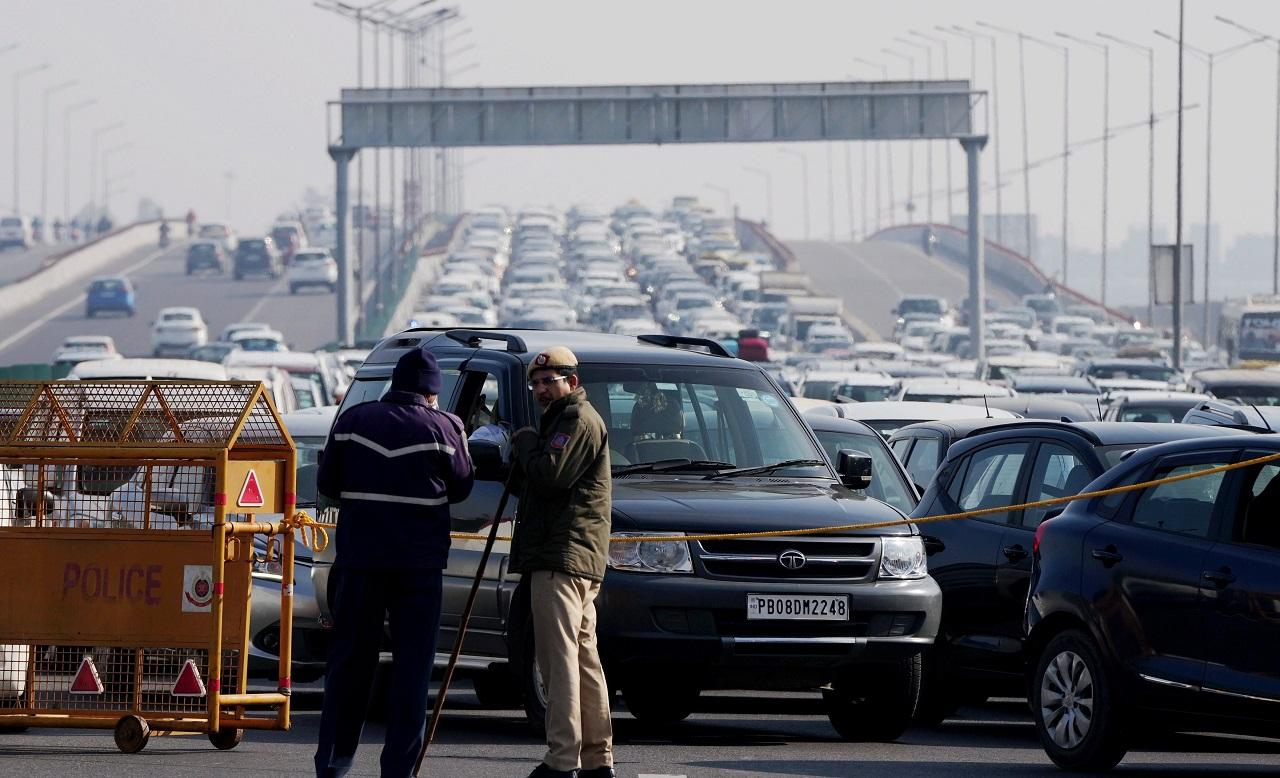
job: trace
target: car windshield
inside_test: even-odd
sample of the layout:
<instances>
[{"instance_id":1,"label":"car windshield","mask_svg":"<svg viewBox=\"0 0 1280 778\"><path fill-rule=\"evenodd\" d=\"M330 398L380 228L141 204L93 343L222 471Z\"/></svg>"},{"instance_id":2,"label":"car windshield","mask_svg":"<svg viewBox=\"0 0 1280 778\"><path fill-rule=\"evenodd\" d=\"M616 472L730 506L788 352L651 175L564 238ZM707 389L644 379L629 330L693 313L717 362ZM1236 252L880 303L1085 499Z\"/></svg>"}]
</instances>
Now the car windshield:
<instances>
[{"instance_id":1,"label":"car windshield","mask_svg":"<svg viewBox=\"0 0 1280 778\"><path fill-rule=\"evenodd\" d=\"M836 388L836 395L847 398L856 402L867 402L887 400L893 389L892 385L880 386L852 385L846 384Z\"/></svg>"},{"instance_id":2,"label":"car windshield","mask_svg":"<svg viewBox=\"0 0 1280 778\"><path fill-rule=\"evenodd\" d=\"M107 280L103 281L98 281L94 283L94 292L114 292L123 290L124 285L121 281L115 280Z\"/></svg>"},{"instance_id":3,"label":"car windshield","mask_svg":"<svg viewBox=\"0 0 1280 778\"><path fill-rule=\"evenodd\" d=\"M1229 387L1222 387L1214 390L1215 396L1241 405L1280 406L1280 386L1262 385L1238 385Z\"/></svg>"},{"instance_id":4,"label":"car windshield","mask_svg":"<svg viewBox=\"0 0 1280 778\"><path fill-rule=\"evenodd\" d=\"M832 399L834 390L837 382L833 381L806 381L803 385L802 392L802 396L806 398L824 400L828 400Z\"/></svg>"},{"instance_id":5,"label":"car windshield","mask_svg":"<svg viewBox=\"0 0 1280 778\"><path fill-rule=\"evenodd\" d=\"M20 219L11 217L6 217L0 220L0 226L7 227L21 227L22 223Z\"/></svg>"},{"instance_id":6,"label":"car windshield","mask_svg":"<svg viewBox=\"0 0 1280 778\"><path fill-rule=\"evenodd\" d=\"M1155 364L1149 365L1130 365L1118 366L1096 365L1090 369L1089 374L1096 379L1111 380L1139 380L1168 381L1175 376L1175 371L1171 367Z\"/></svg>"},{"instance_id":7,"label":"car windshield","mask_svg":"<svg viewBox=\"0 0 1280 778\"><path fill-rule=\"evenodd\" d=\"M296 483L297 505L303 507L315 504L317 491L316 477L319 464L320 454L326 442L326 437L320 436L293 436L297 454L297 476Z\"/></svg>"},{"instance_id":8,"label":"car windshield","mask_svg":"<svg viewBox=\"0 0 1280 778\"><path fill-rule=\"evenodd\" d=\"M869 455L872 460L872 482L865 492L867 496L883 501L906 513L910 513L915 507L917 499L890 452L885 447L882 441L867 433L841 432L817 430L816 434L823 449L832 463L838 462L838 452L844 448Z\"/></svg>"},{"instance_id":9,"label":"car windshield","mask_svg":"<svg viewBox=\"0 0 1280 778\"><path fill-rule=\"evenodd\" d=\"M932 298L909 298L901 300L898 311L899 315L905 315L911 313L920 313L937 314L941 315L944 311L940 300Z\"/></svg>"},{"instance_id":10,"label":"car windshield","mask_svg":"<svg viewBox=\"0 0 1280 778\"><path fill-rule=\"evenodd\" d=\"M172 322L193 321L194 317L192 314L184 312L178 312L176 313L167 313L161 318L166 322Z\"/></svg>"},{"instance_id":11,"label":"car windshield","mask_svg":"<svg viewBox=\"0 0 1280 778\"><path fill-rule=\"evenodd\" d=\"M608 427L611 462L616 466L684 459L693 463L711 461L739 467L763 466L793 460L821 460L820 453L793 411L762 374L749 370L701 367L646 365L584 365L581 371L587 396ZM771 475L812 476L830 475L820 466L800 465L780 469ZM678 466L664 469L665 473L680 470Z\"/></svg>"}]
</instances>

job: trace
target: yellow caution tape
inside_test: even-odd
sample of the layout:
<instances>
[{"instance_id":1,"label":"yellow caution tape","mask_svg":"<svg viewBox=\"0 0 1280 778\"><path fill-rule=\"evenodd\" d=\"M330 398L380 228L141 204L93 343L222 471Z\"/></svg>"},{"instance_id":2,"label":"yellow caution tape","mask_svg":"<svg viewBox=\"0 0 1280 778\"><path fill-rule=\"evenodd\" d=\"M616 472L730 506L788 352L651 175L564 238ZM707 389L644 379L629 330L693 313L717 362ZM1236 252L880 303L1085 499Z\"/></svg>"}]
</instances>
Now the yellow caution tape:
<instances>
[{"instance_id":1,"label":"yellow caution tape","mask_svg":"<svg viewBox=\"0 0 1280 778\"><path fill-rule=\"evenodd\" d=\"M672 540L697 541L803 536L889 528L907 525L917 525L962 519L997 513L1052 506L1144 489L1165 484L1173 483L1263 464L1280 460L1278 453L1188 473L1100 490L1012 505L992 507L925 517L866 523L856 523L821 527L730 533L636 536L617 536L609 538L611 543L667 542ZM454 532L449 535L454 540L488 540L488 534ZM511 536L498 536L496 540L511 542ZM311 522L317 527L332 527L336 525Z\"/></svg>"}]
</instances>

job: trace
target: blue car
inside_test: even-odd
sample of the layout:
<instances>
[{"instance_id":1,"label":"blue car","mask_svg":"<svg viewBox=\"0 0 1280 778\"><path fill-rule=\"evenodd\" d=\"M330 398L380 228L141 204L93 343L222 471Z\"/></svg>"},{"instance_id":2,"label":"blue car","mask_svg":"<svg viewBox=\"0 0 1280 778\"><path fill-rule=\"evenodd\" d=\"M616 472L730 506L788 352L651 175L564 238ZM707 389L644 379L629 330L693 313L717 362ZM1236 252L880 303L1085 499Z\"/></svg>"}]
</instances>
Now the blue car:
<instances>
[{"instance_id":1,"label":"blue car","mask_svg":"<svg viewBox=\"0 0 1280 778\"><path fill-rule=\"evenodd\" d=\"M123 276L106 276L94 279L87 289L86 306L86 318L94 318L99 312L122 312L131 317L136 313L135 289L129 279Z\"/></svg>"}]
</instances>

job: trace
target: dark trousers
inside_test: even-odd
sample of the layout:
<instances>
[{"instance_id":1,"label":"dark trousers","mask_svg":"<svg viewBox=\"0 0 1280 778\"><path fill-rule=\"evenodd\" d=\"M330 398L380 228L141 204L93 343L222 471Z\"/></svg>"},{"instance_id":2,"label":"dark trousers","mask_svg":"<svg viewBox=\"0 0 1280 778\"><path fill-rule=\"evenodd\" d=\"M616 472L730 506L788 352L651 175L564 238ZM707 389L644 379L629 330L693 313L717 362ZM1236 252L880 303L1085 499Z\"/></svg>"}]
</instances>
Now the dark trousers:
<instances>
[{"instance_id":1,"label":"dark trousers","mask_svg":"<svg viewBox=\"0 0 1280 778\"><path fill-rule=\"evenodd\" d=\"M442 570L374 570L338 568L331 571L331 605L335 630L330 650L315 765L319 778L344 776L351 769L359 743L382 644L384 618L389 616L393 661L389 688L387 729L381 759L381 775L385 778L405 778L411 776L424 739L427 705L441 611Z\"/></svg>"}]
</instances>

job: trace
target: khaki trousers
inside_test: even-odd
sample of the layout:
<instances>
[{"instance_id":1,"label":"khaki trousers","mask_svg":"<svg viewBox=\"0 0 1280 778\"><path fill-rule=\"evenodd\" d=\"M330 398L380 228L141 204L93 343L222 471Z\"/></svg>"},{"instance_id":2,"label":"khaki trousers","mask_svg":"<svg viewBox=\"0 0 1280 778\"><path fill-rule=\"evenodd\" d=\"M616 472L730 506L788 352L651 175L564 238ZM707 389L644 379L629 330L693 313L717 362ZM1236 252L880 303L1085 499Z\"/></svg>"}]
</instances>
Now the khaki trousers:
<instances>
[{"instance_id":1,"label":"khaki trousers","mask_svg":"<svg viewBox=\"0 0 1280 778\"><path fill-rule=\"evenodd\" d=\"M565 771L612 766L612 735L608 691L596 644L596 612L594 602L600 590L601 583L561 572L535 571L530 576L532 614L537 660L547 695L546 728L548 751L543 761L549 768Z\"/></svg>"}]
</instances>

